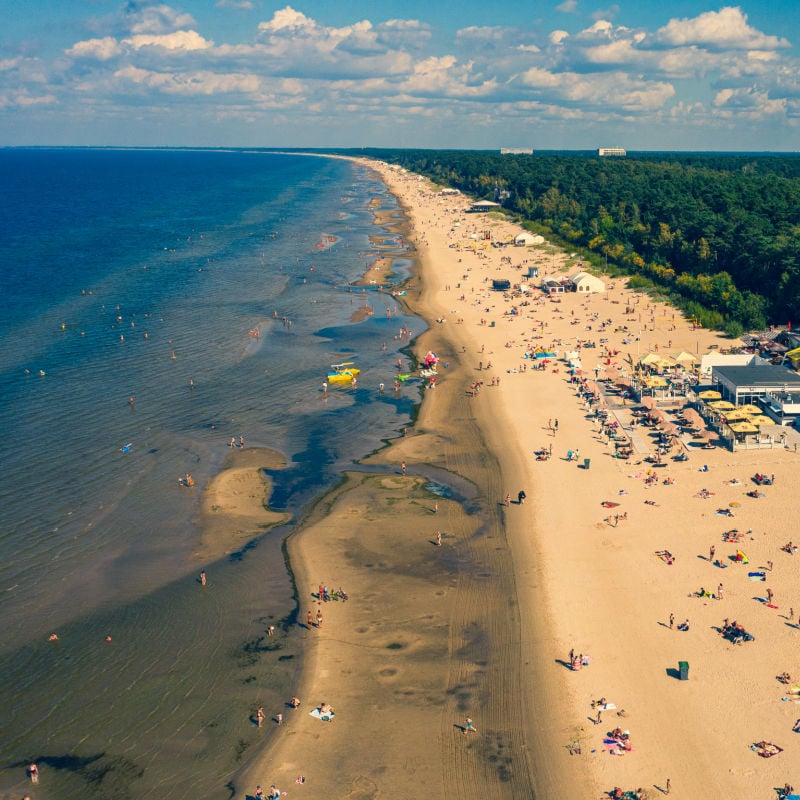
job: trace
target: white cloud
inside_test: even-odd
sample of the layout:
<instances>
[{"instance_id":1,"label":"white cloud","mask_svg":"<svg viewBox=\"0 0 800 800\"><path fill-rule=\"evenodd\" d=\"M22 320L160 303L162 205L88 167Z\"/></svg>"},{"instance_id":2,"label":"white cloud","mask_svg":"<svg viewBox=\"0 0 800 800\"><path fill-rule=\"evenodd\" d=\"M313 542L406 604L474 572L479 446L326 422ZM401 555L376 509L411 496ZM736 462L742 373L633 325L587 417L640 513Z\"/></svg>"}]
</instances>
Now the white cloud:
<instances>
[{"instance_id":1,"label":"white cloud","mask_svg":"<svg viewBox=\"0 0 800 800\"><path fill-rule=\"evenodd\" d=\"M694 18L673 19L656 32L656 41L668 45L678 46L697 45L702 47L736 49L773 49L790 46L789 42L783 38L762 33L749 25L747 16L739 7L726 7L717 12L713 11L705 12Z\"/></svg>"},{"instance_id":2,"label":"white cloud","mask_svg":"<svg viewBox=\"0 0 800 800\"><path fill-rule=\"evenodd\" d=\"M65 51L66 55L78 58L90 58L102 61L106 61L119 55L123 50L118 41L114 37L107 36L107 37L91 39L79 42L74 45Z\"/></svg>"},{"instance_id":3,"label":"white cloud","mask_svg":"<svg viewBox=\"0 0 800 800\"><path fill-rule=\"evenodd\" d=\"M783 114L785 110L785 100L770 98L767 93L753 88L739 88L737 89L724 89L718 92L714 99L714 105L726 111L741 113L751 118L774 114Z\"/></svg>"},{"instance_id":4,"label":"white cloud","mask_svg":"<svg viewBox=\"0 0 800 800\"><path fill-rule=\"evenodd\" d=\"M182 50L187 51L204 50L213 47L213 43L205 39L193 30L185 30L162 35L138 34L122 41L137 50L144 47L157 47L168 50Z\"/></svg>"},{"instance_id":5,"label":"white cloud","mask_svg":"<svg viewBox=\"0 0 800 800\"><path fill-rule=\"evenodd\" d=\"M142 69L132 66L127 66L114 73L114 78L124 82L174 95L212 95L228 93L254 92L259 89L260 83L258 76L241 74L221 74L205 71L178 73L163 73Z\"/></svg>"},{"instance_id":6,"label":"white cloud","mask_svg":"<svg viewBox=\"0 0 800 800\"><path fill-rule=\"evenodd\" d=\"M196 25L194 18L189 14L180 12L166 5L145 5L131 0L126 7L125 12L130 32L134 34L161 34L171 32L181 28L189 28Z\"/></svg>"},{"instance_id":7,"label":"white cloud","mask_svg":"<svg viewBox=\"0 0 800 800\"><path fill-rule=\"evenodd\" d=\"M56 105L58 101L57 97L51 94L37 95L31 95L25 89L18 91L0 92L0 108L24 108L36 106L47 106Z\"/></svg>"},{"instance_id":8,"label":"white cloud","mask_svg":"<svg viewBox=\"0 0 800 800\"><path fill-rule=\"evenodd\" d=\"M577 0L566 0L555 7L555 11L563 13L575 13L577 10Z\"/></svg>"},{"instance_id":9,"label":"white cloud","mask_svg":"<svg viewBox=\"0 0 800 800\"><path fill-rule=\"evenodd\" d=\"M593 74L582 74L571 72L554 73L543 69L534 68L521 75L519 80L522 85L534 90L539 98L549 102L559 102L598 107L607 107L639 112L662 108L676 93L672 84L666 82L641 80L622 72L609 72Z\"/></svg>"},{"instance_id":10,"label":"white cloud","mask_svg":"<svg viewBox=\"0 0 800 800\"><path fill-rule=\"evenodd\" d=\"M255 8L255 4L250 0L218 0L215 4L215 8L230 8L238 10L251 10Z\"/></svg>"},{"instance_id":11,"label":"white cloud","mask_svg":"<svg viewBox=\"0 0 800 800\"><path fill-rule=\"evenodd\" d=\"M569 32L562 30L553 30L549 36L549 40L552 44L557 45L561 44L569 38Z\"/></svg>"},{"instance_id":12,"label":"white cloud","mask_svg":"<svg viewBox=\"0 0 800 800\"><path fill-rule=\"evenodd\" d=\"M314 21L301 12L294 10L290 5L284 8L274 12L273 17L269 22L261 22L258 26L259 31L263 31L268 33L273 32L283 31L296 32L305 29L314 29L318 27Z\"/></svg>"}]
</instances>

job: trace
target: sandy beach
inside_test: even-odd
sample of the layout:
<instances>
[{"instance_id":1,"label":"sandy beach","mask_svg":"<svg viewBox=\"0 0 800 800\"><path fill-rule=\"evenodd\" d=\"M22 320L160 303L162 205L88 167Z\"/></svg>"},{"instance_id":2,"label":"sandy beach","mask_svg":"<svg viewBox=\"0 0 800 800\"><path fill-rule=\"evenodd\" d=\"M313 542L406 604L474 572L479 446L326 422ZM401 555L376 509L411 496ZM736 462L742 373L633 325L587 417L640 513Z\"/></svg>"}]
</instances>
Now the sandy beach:
<instances>
[{"instance_id":1,"label":"sandy beach","mask_svg":"<svg viewBox=\"0 0 800 800\"><path fill-rule=\"evenodd\" d=\"M525 305L490 289L494 277L518 282L528 265L550 272L567 266L567 256L547 248L482 248L480 241L508 241L518 229L507 221L463 213L465 198L440 197L425 180L373 163L411 220L407 236L417 249L417 272L407 288L409 305L432 325L413 345L418 360L430 349L441 357L436 389L425 389L415 428L370 459L312 511L286 543L298 591L299 633L307 653L297 709L267 709L284 715L267 748L236 779L237 797L274 784L289 796L396 797L420 790L438 797L464 796L601 798L619 788L650 797L775 797L775 788L799 781L800 734L792 731L800 706L791 689L800 683L797 661L800 557L780 549L793 535L790 527L796 432L770 450L731 453L724 448L704 449L687 433L682 441L689 458L655 470L644 460L653 449L647 429L632 428L631 405L609 397L609 412L629 434L635 450L630 460L613 458L614 447L561 359L539 371L524 354L537 346L563 353L583 340L604 340L620 370L648 351L698 353L731 344L713 332L695 329L673 309L627 290L623 279L596 295L565 294L557 304L533 294ZM722 620L737 621L755 638L736 645L721 636ZM748 496L755 471L775 475L761 498ZM345 589L349 599L325 602L316 597L320 585ZM585 372L606 361L600 348L582 351ZM327 723L308 714L322 703L332 704L336 717ZM763 741L779 746L774 757L764 758L752 747ZM749 565L732 561L737 548L747 554ZM680 661L688 662L689 680L679 680ZM723 533L734 528L741 541L724 541ZM570 652L587 665L571 670ZM553 448L551 458L537 461L536 452ZM749 571L763 572L765 581L749 579Z\"/></svg>"}]
</instances>

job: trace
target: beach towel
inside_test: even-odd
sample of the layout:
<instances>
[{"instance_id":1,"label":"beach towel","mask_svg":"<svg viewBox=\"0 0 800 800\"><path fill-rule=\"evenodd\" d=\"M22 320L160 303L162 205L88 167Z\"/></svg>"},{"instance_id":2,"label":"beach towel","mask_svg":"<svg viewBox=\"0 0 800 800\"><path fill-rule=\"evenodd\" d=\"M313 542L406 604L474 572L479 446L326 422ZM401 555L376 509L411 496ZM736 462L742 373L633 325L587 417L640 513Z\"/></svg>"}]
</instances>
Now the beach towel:
<instances>
[{"instance_id":1,"label":"beach towel","mask_svg":"<svg viewBox=\"0 0 800 800\"><path fill-rule=\"evenodd\" d=\"M770 742L762 741L751 745L751 749L757 753L760 756L764 758L769 758L784 751L782 748Z\"/></svg>"},{"instance_id":2,"label":"beach towel","mask_svg":"<svg viewBox=\"0 0 800 800\"><path fill-rule=\"evenodd\" d=\"M748 576L751 581L766 581L766 577L765 572L748 572Z\"/></svg>"},{"instance_id":3,"label":"beach towel","mask_svg":"<svg viewBox=\"0 0 800 800\"><path fill-rule=\"evenodd\" d=\"M330 721L335 715L333 711L325 712L325 715L321 712L320 708L314 708L309 714L314 717L323 721Z\"/></svg>"}]
</instances>

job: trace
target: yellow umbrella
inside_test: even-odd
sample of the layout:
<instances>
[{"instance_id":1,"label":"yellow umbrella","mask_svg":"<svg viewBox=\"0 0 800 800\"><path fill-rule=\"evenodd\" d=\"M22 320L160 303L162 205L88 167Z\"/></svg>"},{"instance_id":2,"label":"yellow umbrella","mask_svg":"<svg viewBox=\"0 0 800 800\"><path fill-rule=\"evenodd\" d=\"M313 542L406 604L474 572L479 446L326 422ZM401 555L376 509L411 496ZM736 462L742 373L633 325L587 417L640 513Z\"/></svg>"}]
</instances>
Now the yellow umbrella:
<instances>
[{"instance_id":1,"label":"yellow umbrella","mask_svg":"<svg viewBox=\"0 0 800 800\"><path fill-rule=\"evenodd\" d=\"M717 401L721 400L721 393L717 391L713 390L703 390L698 394L698 398L702 400L709 401Z\"/></svg>"},{"instance_id":2,"label":"yellow umbrella","mask_svg":"<svg viewBox=\"0 0 800 800\"><path fill-rule=\"evenodd\" d=\"M708 406L718 411L731 411L736 408L733 404L728 401L721 400L717 400L708 403Z\"/></svg>"},{"instance_id":3,"label":"yellow umbrella","mask_svg":"<svg viewBox=\"0 0 800 800\"><path fill-rule=\"evenodd\" d=\"M738 406L738 408L748 414L752 414L757 415L763 414L763 410L759 407L752 404L743 404L745 405Z\"/></svg>"},{"instance_id":4,"label":"yellow umbrella","mask_svg":"<svg viewBox=\"0 0 800 800\"><path fill-rule=\"evenodd\" d=\"M753 424L760 427L778 424L771 418L764 415L750 415L749 421Z\"/></svg>"},{"instance_id":5,"label":"yellow umbrella","mask_svg":"<svg viewBox=\"0 0 800 800\"><path fill-rule=\"evenodd\" d=\"M682 351L682 352L675 356L674 355L674 360L678 363L690 363L688 364L695 363L699 360L694 356L686 351Z\"/></svg>"},{"instance_id":6,"label":"yellow umbrella","mask_svg":"<svg viewBox=\"0 0 800 800\"><path fill-rule=\"evenodd\" d=\"M734 409L729 411L720 411L720 414L728 423L735 422L749 421L751 416L738 409Z\"/></svg>"},{"instance_id":7,"label":"yellow umbrella","mask_svg":"<svg viewBox=\"0 0 800 800\"><path fill-rule=\"evenodd\" d=\"M729 427L736 433L745 434L754 434L758 433L758 428L749 422L741 421L732 423Z\"/></svg>"}]
</instances>

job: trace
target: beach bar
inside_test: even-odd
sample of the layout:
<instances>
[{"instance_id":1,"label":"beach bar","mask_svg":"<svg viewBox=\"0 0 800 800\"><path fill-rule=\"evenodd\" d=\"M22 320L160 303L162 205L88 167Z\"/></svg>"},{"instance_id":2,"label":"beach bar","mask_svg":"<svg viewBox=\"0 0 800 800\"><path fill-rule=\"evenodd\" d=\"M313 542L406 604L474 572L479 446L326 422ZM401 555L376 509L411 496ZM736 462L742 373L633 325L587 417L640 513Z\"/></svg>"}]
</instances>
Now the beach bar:
<instances>
[{"instance_id":1,"label":"beach bar","mask_svg":"<svg viewBox=\"0 0 800 800\"><path fill-rule=\"evenodd\" d=\"M712 366L712 382L718 386L723 398L737 406L764 400L770 392L788 392L791 388L800 392L800 374L782 366L753 364L746 366Z\"/></svg>"}]
</instances>

